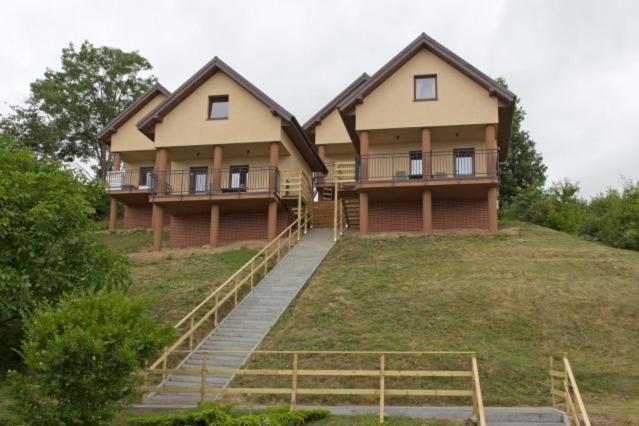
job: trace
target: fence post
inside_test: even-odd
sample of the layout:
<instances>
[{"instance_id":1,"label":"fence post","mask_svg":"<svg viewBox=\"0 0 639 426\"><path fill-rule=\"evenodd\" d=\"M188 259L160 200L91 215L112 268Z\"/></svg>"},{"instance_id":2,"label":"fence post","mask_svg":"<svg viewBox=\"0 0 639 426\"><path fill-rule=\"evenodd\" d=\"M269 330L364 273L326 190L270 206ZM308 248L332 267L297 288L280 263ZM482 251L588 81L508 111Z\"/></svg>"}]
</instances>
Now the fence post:
<instances>
[{"instance_id":1,"label":"fence post","mask_svg":"<svg viewBox=\"0 0 639 426\"><path fill-rule=\"evenodd\" d=\"M385 392L385 355L381 353L380 358L380 388L379 411L379 422L382 423L384 422L384 414Z\"/></svg>"},{"instance_id":2,"label":"fence post","mask_svg":"<svg viewBox=\"0 0 639 426\"><path fill-rule=\"evenodd\" d=\"M250 280L251 290L253 289L254 285L254 261L251 261L251 267Z\"/></svg>"},{"instance_id":3,"label":"fence post","mask_svg":"<svg viewBox=\"0 0 639 426\"><path fill-rule=\"evenodd\" d=\"M550 390L551 396L552 406L556 408L556 398L554 392L554 379L553 374L554 368L554 364L553 355L549 356L549 366L550 386Z\"/></svg>"},{"instance_id":4,"label":"fence post","mask_svg":"<svg viewBox=\"0 0 639 426\"><path fill-rule=\"evenodd\" d=\"M486 426L485 417L483 407L483 399L481 393L481 389L479 381L479 377L477 359L476 353L473 352L471 362L473 374L473 391L476 395L477 413L477 424L480 426Z\"/></svg>"},{"instance_id":5,"label":"fence post","mask_svg":"<svg viewBox=\"0 0 639 426\"><path fill-rule=\"evenodd\" d=\"M292 379L291 390L291 396L290 411L294 411L296 408L297 385L298 358L298 354L294 352L293 357Z\"/></svg>"},{"instance_id":6,"label":"fence post","mask_svg":"<svg viewBox=\"0 0 639 426\"><path fill-rule=\"evenodd\" d=\"M193 332L191 331L189 337L189 350L192 350L193 348ZM194 319L193 315L191 315L190 320L190 326L189 330L192 330L192 329L194 325Z\"/></svg>"},{"instance_id":7,"label":"fence post","mask_svg":"<svg viewBox=\"0 0 639 426\"><path fill-rule=\"evenodd\" d=\"M277 262L279 263L281 255L280 253L281 251L281 240L279 237L277 240Z\"/></svg>"},{"instance_id":8,"label":"fence post","mask_svg":"<svg viewBox=\"0 0 639 426\"><path fill-rule=\"evenodd\" d=\"M164 351L164 357L163 361L162 368L164 370L166 370L167 364L167 360L168 356L166 353L166 349L167 351L168 347L165 347L163 353ZM165 380L166 378L166 373L163 371L162 374L162 380Z\"/></svg>"},{"instance_id":9,"label":"fence post","mask_svg":"<svg viewBox=\"0 0 639 426\"><path fill-rule=\"evenodd\" d=\"M206 395L206 387L207 359L207 352L202 352L201 371L201 377L200 398L200 402L204 402Z\"/></svg>"},{"instance_id":10,"label":"fence post","mask_svg":"<svg viewBox=\"0 0 639 426\"><path fill-rule=\"evenodd\" d=\"M297 231L297 236L298 242L301 238L301 216L302 200L301 195L302 183L301 181L302 177L302 173L300 170L298 178L298 197L297 216L298 220Z\"/></svg>"},{"instance_id":11,"label":"fence post","mask_svg":"<svg viewBox=\"0 0 639 426\"><path fill-rule=\"evenodd\" d=\"M216 293L215 298L215 302L214 321L214 326L217 327L218 325L218 315L219 305L218 307L219 301L219 295L220 294Z\"/></svg>"},{"instance_id":12,"label":"fence post","mask_svg":"<svg viewBox=\"0 0 639 426\"><path fill-rule=\"evenodd\" d=\"M292 229L291 227L290 227L289 226L288 235L288 252L290 252L291 248Z\"/></svg>"}]
</instances>

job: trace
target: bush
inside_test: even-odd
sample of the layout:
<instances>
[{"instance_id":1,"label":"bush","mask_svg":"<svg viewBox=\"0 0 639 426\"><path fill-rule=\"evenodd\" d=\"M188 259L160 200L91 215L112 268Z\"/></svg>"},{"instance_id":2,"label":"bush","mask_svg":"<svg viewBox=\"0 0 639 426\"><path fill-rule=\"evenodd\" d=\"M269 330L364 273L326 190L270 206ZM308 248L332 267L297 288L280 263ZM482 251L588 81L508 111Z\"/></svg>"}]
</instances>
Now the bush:
<instances>
[{"instance_id":1,"label":"bush","mask_svg":"<svg viewBox=\"0 0 639 426\"><path fill-rule=\"evenodd\" d=\"M265 413L245 414L233 412L233 405L221 405L211 402L199 404L197 409L190 411L178 413L153 416L143 416L130 418L128 424L138 426L205 426L209 425L230 426L299 426L310 422L328 417L330 413L326 410L298 410L291 413L286 405L271 406Z\"/></svg>"},{"instance_id":2,"label":"bush","mask_svg":"<svg viewBox=\"0 0 639 426\"><path fill-rule=\"evenodd\" d=\"M111 251L97 236L92 218L94 211L92 206L100 196L97 188L89 187L83 179L56 162L36 160L32 152L19 148L13 143L0 135L0 335L14 341L20 338L22 320L41 303L55 303L64 293L81 290L108 288L124 288L130 283L126 258ZM2 345L0 359L7 357L9 347Z\"/></svg>"},{"instance_id":3,"label":"bush","mask_svg":"<svg viewBox=\"0 0 639 426\"><path fill-rule=\"evenodd\" d=\"M40 308L25 324L25 337L22 348L26 370L23 374L12 373L11 380L15 401L14 410L26 423L34 425L63 425L108 424L120 405L136 395L136 386L141 378L131 373L143 368L145 362L173 339L171 327L163 326L149 314L142 302L131 298L120 291L106 290L85 295L69 295L62 299L56 307L47 306Z\"/></svg>"}]
</instances>

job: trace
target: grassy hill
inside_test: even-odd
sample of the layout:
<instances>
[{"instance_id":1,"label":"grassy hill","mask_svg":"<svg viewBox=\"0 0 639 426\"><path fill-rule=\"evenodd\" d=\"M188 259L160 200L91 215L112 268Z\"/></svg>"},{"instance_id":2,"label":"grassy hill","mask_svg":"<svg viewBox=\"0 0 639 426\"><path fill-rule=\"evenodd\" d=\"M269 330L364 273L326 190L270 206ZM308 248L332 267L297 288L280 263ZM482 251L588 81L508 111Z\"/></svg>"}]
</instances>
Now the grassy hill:
<instances>
[{"instance_id":1,"label":"grassy hill","mask_svg":"<svg viewBox=\"0 0 639 426\"><path fill-rule=\"evenodd\" d=\"M639 341L639 253L615 249L540 227L522 224L512 224L511 231L497 236L378 237L360 238L347 236L340 240L316 272L305 289L263 342L260 349L325 350L478 350L483 394L486 405L550 405L547 379L548 355L567 352L588 407L596 419L595 424L636 424L639 420L639 353L636 349Z\"/></svg>"}]
</instances>

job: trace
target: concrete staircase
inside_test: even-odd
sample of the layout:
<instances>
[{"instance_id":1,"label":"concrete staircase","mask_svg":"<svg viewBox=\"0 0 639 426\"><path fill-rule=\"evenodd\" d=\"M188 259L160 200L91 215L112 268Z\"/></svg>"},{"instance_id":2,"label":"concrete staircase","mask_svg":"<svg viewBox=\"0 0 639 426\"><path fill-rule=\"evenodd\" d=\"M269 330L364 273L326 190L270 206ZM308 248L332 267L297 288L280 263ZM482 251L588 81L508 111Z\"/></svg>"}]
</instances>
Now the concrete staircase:
<instances>
[{"instance_id":1,"label":"concrete staircase","mask_svg":"<svg viewBox=\"0 0 639 426\"><path fill-rule=\"evenodd\" d=\"M245 352L239 353L208 354L207 365L211 368L240 368L276 322L313 273L334 243L331 229L311 229L295 248L291 251L219 325L196 349L203 350L233 351L240 350ZM176 393L149 394L143 401L143 406L195 406L199 399L199 393ZM170 375L163 384L164 387L199 389L201 378L197 375ZM179 368L192 368L199 369L201 365L201 354L194 353L187 356ZM215 376L207 378L209 387L226 387L231 380L232 376ZM207 399L213 399L218 395L207 395Z\"/></svg>"}]
</instances>

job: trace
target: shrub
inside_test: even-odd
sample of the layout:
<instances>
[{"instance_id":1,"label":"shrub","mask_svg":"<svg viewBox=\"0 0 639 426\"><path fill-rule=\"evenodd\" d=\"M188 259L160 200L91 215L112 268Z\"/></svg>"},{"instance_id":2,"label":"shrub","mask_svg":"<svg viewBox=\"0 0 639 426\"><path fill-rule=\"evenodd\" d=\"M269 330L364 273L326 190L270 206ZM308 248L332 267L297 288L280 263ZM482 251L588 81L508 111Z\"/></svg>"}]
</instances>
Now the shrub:
<instances>
[{"instance_id":1,"label":"shrub","mask_svg":"<svg viewBox=\"0 0 639 426\"><path fill-rule=\"evenodd\" d=\"M56 305L41 307L25 324L25 338L22 348L26 370L23 374L14 373L11 379L15 397L15 412L29 424L39 425L60 424L68 425L107 424L122 403L135 396L140 377L131 373L144 367L144 361L155 355L172 337L171 329L161 325L150 315L141 301L133 299L120 291L105 290L85 295L68 295Z\"/></svg>"},{"instance_id":2,"label":"shrub","mask_svg":"<svg viewBox=\"0 0 639 426\"><path fill-rule=\"evenodd\" d=\"M298 410L291 413L286 405L271 406L266 412L250 414L233 412L233 405L221 405L211 402L199 404L197 409L185 412L152 416L143 416L130 418L128 423L135 426L191 426L195 425L202 426L210 425L229 426L300 426L309 422L325 418L330 414L327 410Z\"/></svg>"},{"instance_id":3,"label":"shrub","mask_svg":"<svg viewBox=\"0 0 639 426\"><path fill-rule=\"evenodd\" d=\"M36 160L32 152L19 148L0 134L0 336L20 336L22 319L42 303L55 303L64 293L78 290L125 287L130 283L126 259L108 249L96 234L92 216L94 212L92 205L100 195L97 188L88 187L82 179L56 162ZM7 350L15 346L1 346L0 358L7 357Z\"/></svg>"}]
</instances>

